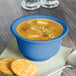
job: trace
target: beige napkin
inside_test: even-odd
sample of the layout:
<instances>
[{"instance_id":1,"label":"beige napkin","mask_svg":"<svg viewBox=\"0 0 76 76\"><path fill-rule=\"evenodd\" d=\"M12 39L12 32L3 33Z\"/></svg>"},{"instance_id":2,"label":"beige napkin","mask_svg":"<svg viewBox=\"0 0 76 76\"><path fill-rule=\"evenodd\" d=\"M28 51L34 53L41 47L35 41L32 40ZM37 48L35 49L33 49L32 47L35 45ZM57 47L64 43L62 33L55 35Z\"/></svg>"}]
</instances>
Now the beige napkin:
<instances>
[{"instance_id":1,"label":"beige napkin","mask_svg":"<svg viewBox=\"0 0 76 76\"><path fill-rule=\"evenodd\" d=\"M64 66L66 62L67 57L70 53L72 50L73 49L69 48L61 46L61 47L58 53L54 56L48 60L47 61L39 62L32 61L36 63L39 69L39 74L37 75L41 75L48 72L53 70L57 68L58 67ZM16 41L14 38L10 43L5 49L1 55L0 54L0 59L5 58L11 57L18 58L25 58L19 51L17 47ZM62 71L58 72L55 74L51 76L61 76L61 73Z\"/></svg>"}]
</instances>

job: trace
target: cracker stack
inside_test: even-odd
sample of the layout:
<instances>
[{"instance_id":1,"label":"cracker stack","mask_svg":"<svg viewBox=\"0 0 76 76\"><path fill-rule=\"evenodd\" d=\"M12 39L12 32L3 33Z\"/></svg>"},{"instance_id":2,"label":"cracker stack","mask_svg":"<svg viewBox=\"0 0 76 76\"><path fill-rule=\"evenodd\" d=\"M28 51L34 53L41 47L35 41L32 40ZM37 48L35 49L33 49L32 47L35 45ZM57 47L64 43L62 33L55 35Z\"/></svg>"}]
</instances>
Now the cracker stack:
<instances>
[{"instance_id":1,"label":"cracker stack","mask_svg":"<svg viewBox=\"0 0 76 76\"><path fill-rule=\"evenodd\" d=\"M38 69L35 63L33 63L33 62L26 59L22 59L10 58L4 58L6 59L1 59L0 62L0 72L2 72L2 73L11 75L14 74L18 76L36 76L38 73Z\"/></svg>"}]
</instances>

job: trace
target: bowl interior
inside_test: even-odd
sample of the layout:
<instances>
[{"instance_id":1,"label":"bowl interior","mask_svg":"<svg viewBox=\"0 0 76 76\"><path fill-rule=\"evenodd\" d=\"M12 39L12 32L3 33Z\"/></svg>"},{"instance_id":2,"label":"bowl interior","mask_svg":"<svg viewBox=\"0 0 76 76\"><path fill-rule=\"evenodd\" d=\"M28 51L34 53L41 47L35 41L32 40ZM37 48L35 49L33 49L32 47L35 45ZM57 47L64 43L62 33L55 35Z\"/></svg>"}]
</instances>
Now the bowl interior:
<instances>
[{"instance_id":1,"label":"bowl interior","mask_svg":"<svg viewBox=\"0 0 76 76\"><path fill-rule=\"evenodd\" d=\"M65 22L61 19L57 17L46 15L27 15L29 16L24 16L17 19L11 24L11 30L14 35L16 38L20 38L20 39L32 42L40 42L38 43L48 42L56 40L61 39L67 34L68 30L68 26L66 22ZM16 27L19 26L17 25L27 20L31 20L29 19L49 19L55 21L59 23L63 26L63 33L59 36L54 39L50 40L46 40L42 41L32 40L21 37L16 31Z\"/></svg>"}]
</instances>

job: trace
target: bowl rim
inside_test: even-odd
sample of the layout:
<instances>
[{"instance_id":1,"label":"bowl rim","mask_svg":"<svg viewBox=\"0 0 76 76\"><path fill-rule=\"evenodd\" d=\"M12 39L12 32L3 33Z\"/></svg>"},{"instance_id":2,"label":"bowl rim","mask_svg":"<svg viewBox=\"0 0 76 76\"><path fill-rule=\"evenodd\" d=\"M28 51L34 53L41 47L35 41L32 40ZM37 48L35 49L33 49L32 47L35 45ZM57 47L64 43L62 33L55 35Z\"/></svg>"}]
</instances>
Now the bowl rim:
<instances>
[{"instance_id":1,"label":"bowl rim","mask_svg":"<svg viewBox=\"0 0 76 76\"><path fill-rule=\"evenodd\" d=\"M45 43L55 41L61 39L65 36L67 35L69 28L67 23L61 19L57 17L45 14L32 14L34 15L29 15L23 16L13 21L10 27L11 31L15 37L28 42L37 43ZM63 33L59 36L53 39L49 40L45 40L41 41L37 40L33 40L27 39L19 35L16 31L17 30L15 30L18 24L27 20L31 20L32 19L49 19L55 21L59 23L63 26L64 30L63 28Z\"/></svg>"}]
</instances>

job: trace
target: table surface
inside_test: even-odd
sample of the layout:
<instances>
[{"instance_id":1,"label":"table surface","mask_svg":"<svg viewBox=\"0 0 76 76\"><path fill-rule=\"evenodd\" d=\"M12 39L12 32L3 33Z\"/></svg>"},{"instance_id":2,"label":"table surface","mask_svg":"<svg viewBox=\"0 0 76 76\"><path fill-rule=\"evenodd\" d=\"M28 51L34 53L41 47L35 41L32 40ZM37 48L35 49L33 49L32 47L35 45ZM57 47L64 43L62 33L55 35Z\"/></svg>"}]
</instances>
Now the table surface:
<instances>
[{"instance_id":1,"label":"table surface","mask_svg":"<svg viewBox=\"0 0 76 76\"><path fill-rule=\"evenodd\" d=\"M41 7L40 9L32 11L27 11L21 8L21 4L22 0L0 0L0 53L2 53L2 52L10 41L13 39L13 36L10 31L10 26L12 22L13 21L17 18L25 15L36 14L46 14L58 17L62 19L68 23L69 27L69 32L67 36L63 39L62 45L68 47L75 49L76 49L76 0L61 0L60 2L60 6L56 8L52 9L46 9ZM65 68L61 76L76 76L76 69L71 69L67 68L66 70ZM6 75L1 75L4 76L8 76Z\"/></svg>"}]
</instances>

